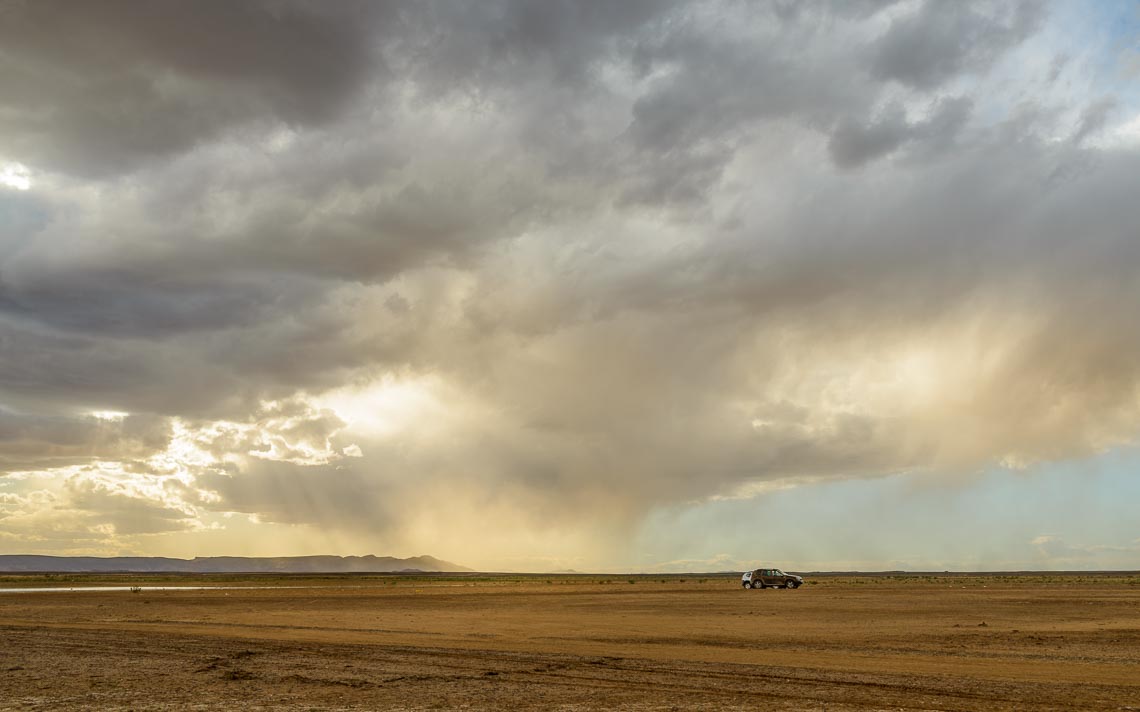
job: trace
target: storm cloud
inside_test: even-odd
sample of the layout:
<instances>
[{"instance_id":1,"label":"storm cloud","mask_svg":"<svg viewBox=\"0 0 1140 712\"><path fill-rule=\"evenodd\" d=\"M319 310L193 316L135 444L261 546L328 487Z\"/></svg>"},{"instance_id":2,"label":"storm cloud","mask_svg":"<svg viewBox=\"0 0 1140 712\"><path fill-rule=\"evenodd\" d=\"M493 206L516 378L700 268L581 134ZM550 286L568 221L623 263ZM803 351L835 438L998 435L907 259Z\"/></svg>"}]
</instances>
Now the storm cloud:
<instances>
[{"instance_id":1,"label":"storm cloud","mask_svg":"<svg viewBox=\"0 0 1140 712\"><path fill-rule=\"evenodd\" d=\"M0 4L0 161L26 170L31 186L0 185L0 471L0 531L48 549L40 529L74 537L61 551L137 551L151 535L225 529L228 520L322 528L377 548L441 541L487 517L518 532L627 534L654 508L749 494L764 484L935 472L964 477L990 466L1025 467L1134 443L1140 430L1140 332L1136 331L1140 149L1112 133L1130 104L1097 86L1063 95L1043 87L1081 83L1082 59L1041 49L1058 6L1034 2L701 3L496 1L476 3L44 2ZM49 512L73 512L79 530L45 523Z\"/></svg>"}]
</instances>

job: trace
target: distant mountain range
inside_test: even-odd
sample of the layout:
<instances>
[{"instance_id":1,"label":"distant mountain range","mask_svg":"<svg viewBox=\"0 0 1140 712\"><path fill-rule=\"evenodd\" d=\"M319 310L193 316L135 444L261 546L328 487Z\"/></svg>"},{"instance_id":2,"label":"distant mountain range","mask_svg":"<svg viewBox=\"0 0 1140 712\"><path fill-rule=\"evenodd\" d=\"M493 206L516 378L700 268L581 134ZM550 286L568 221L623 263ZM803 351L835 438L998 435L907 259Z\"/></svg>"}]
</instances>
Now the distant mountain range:
<instances>
[{"instance_id":1,"label":"distant mountain range","mask_svg":"<svg viewBox=\"0 0 1140 712\"><path fill-rule=\"evenodd\" d=\"M65 557L34 555L0 555L0 572L122 572L141 573L162 572L185 573L355 573L388 572L466 572L472 570L428 555L406 558L366 556L232 557L197 557L189 560L162 557Z\"/></svg>"}]
</instances>

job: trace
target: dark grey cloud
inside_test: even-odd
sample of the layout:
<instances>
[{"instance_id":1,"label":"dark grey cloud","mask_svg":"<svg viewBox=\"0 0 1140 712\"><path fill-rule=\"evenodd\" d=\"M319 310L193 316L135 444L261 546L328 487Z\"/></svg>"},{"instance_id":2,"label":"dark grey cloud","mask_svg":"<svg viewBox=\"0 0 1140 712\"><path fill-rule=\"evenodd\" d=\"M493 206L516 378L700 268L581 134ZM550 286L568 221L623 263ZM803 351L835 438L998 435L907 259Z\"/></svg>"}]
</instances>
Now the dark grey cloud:
<instances>
[{"instance_id":1,"label":"dark grey cloud","mask_svg":"<svg viewBox=\"0 0 1140 712\"><path fill-rule=\"evenodd\" d=\"M964 98L941 100L932 107L930 117L924 120L909 122L901 106L890 106L884 114L868 124L860 124L850 119L842 120L831 136L828 147L833 160L841 168L854 168L876 159L889 155L908 143L915 142L921 144L922 152L928 158L931 151L943 151L953 146L956 137L968 121L972 107L972 101Z\"/></svg>"},{"instance_id":2,"label":"dark grey cloud","mask_svg":"<svg viewBox=\"0 0 1140 712\"><path fill-rule=\"evenodd\" d=\"M0 77L0 128L14 157L42 167L93 176L113 174L152 158L168 156L214 138L227 127L264 117L302 125L324 122L335 116L379 67L372 52L372 22L383 23L382 7L366 3L339 4L336 8L314 3L278 1L230 3L218 0L203 2L116 0L99 5L63 0L31 3L7 3L0 29L5 61Z\"/></svg>"},{"instance_id":3,"label":"dark grey cloud","mask_svg":"<svg viewBox=\"0 0 1140 712\"><path fill-rule=\"evenodd\" d=\"M67 331L92 334L146 337L160 339L168 335L252 325L260 319L275 317L291 308L306 306L316 291L299 280L284 289L275 284L275 276L262 274L244 274L234 271L216 276L171 273L168 265L149 272L136 266L132 269L70 269L61 273L15 272L10 280L0 281L0 310Z\"/></svg>"},{"instance_id":4,"label":"dark grey cloud","mask_svg":"<svg viewBox=\"0 0 1140 712\"><path fill-rule=\"evenodd\" d=\"M893 152L909 139L913 129L898 106L894 110L874 123L864 126L851 121L841 123L831 137L829 147L833 160L841 167L855 167Z\"/></svg>"},{"instance_id":5,"label":"dark grey cloud","mask_svg":"<svg viewBox=\"0 0 1140 712\"><path fill-rule=\"evenodd\" d=\"M1006 52L1038 29L1045 15L1045 4L1037 0L1025 0L1015 3L988 3L923 1L915 12L895 19L888 30L872 49L870 68L878 76L920 89L933 89L964 73L984 71Z\"/></svg>"}]
</instances>

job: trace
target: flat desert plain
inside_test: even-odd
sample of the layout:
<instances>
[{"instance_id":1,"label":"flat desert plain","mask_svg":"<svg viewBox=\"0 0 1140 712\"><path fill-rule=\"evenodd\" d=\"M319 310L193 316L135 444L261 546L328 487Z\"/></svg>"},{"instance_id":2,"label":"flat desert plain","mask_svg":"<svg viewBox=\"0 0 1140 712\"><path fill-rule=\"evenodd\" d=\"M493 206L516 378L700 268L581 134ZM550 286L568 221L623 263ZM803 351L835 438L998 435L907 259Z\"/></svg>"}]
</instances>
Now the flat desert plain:
<instances>
[{"instance_id":1,"label":"flat desert plain","mask_svg":"<svg viewBox=\"0 0 1140 712\"><path fill-rule=\"evenodd\" d=\"M1099 575L810 577L800 590L742 590L736 576L423 576L165 580L119 577L45 579L64 588L95 584L297 586L293 588L0 593L0 709L78 709L101 710L232 709L335 710L345 709L680 710L758 709L809 710L898 710L1077 709L1140 710L1140 575ZM0 587L45 585L44 576L10 577L0 580Z\"/></svg>"}]
</instances>

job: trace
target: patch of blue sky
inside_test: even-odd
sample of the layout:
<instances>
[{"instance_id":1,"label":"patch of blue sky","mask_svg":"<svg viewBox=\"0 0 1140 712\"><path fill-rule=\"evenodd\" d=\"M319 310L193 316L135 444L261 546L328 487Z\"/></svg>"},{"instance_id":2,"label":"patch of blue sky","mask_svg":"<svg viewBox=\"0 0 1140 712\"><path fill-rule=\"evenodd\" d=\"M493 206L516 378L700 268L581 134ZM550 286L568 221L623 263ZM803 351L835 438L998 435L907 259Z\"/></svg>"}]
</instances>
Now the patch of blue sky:
<instances>
[{"instance_id":1,"label":"patch of blue sky","mask_svg":"<svg viewBox=\"0 0 1140 712\"><path fill-rule=\"evenodd\" d=\"M1134 506L1140 499L1140 449L1120 449L1098 456L1018 470L995 468L976 474L955 477L911 474L873 479L851 479L811 484L767 493L751 499L713 501L655 512L642 531L643 564L659 563L654 550L679 552L678 559L701 561L722 553L739 567L768 564L808 570L845 569L882 570L1140 569L1140 522Z\"/></svg>"},{"instance_id":2,"label":"patch of blue sky","mask_svg":"<svg viewBox=\"0 0 1140 712\"><path fill-rule=\"evenodd\" d=\"M1107 0L1095 2L1070 0L1057 6L1053 22L1054 36L1068 45L1070 53L1085 55L1093 88L1103 94L1111 94L1124 105L1133 108L1140 108L1140 87L1136 81L1140 73L1140 5L1134 0Z\"/></svg>"},{"instance_id":3,"label":"patch of blue sky","mask_svg":"<svg viewBox=\"0 0 1140 712\"><path fill-rule=\"evenodd\" d=\"M46 201L34 193L9 189L0 186L0 258L5 258L22 246L51 221L51 211Z\"/></svg>"},{"instance_id":4,"label":"patch of blue sky","mask_svg":"<svg viewBox=\"0 0 1140 712\"><path fill-rule=\"evenodd\" d=\"M1062 140L1073 134L1085 109L1108 98L1116 101L1109 126L1127 123L1140 112L1140 82L1135 81L1140 70L1140 3L1130 0L1091 2L1080 0L1060 0L1046 4L1046 15L1039 30L1008 53L990 71L979 76L967 77L951 90L974 98L975 119L982 126L1000 124L1012 118L1041 111L1055 119L1051 138Z\"/></svg>"}]
</instances>

